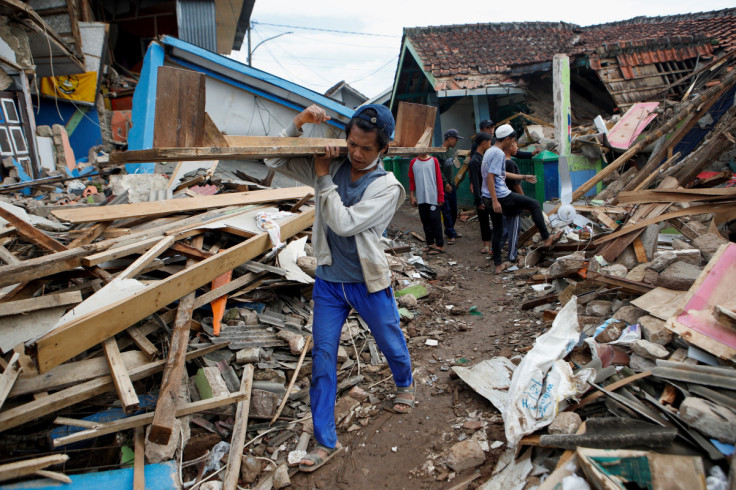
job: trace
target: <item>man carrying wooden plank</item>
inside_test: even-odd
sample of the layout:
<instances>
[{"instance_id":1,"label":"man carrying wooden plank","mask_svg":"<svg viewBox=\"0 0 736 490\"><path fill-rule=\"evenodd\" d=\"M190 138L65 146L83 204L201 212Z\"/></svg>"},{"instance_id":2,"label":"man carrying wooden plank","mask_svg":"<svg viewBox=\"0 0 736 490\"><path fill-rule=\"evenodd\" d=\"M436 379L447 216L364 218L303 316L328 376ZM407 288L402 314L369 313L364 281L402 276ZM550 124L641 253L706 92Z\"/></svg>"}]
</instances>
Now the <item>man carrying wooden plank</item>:
<instances>
[{"instance_id":1,"label":"man carrying wooden plank","mask_svg":"<svg viewBox=\"0 0 736 490\"><path fill-rule=\"evenodd\" d=\"M267 165L288 176L314 187L316 207L312 239L318 265L314 287L312 374L310 397L316 447L301 461L300 470L311 472L320 467L341 449L337 439L334 414L337 382L337 352L342 327L351 310L355 309L369 326L377 344L387 359L397 387L394 403L385 408L398 413L408 413L414 406L414 389L409 352L399 324L399 316L391 286L391 275L380 238L405 198L405 191L392 173L387 173L380 163L382 154L386 153L395 123L390 111L382 105L367 105L358 109L346 128L348 158L340 158L338 148L327 146L325 155L312 158L276 159L265 160ZM280 135L287 137L300 136L305 123L322 123L330 119L323 109L313 105L302 111Z\"/></svg>"}]
</instances>

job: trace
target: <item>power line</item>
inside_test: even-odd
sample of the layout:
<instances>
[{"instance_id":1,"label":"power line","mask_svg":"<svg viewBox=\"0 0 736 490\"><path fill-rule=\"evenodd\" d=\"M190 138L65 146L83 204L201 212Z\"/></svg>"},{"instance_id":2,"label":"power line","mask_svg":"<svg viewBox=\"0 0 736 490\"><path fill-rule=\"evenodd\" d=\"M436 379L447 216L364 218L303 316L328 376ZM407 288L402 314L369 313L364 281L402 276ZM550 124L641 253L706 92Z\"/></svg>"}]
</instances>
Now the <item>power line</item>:
<instances>
[{"instance_id":1,"label":"power line","mask_svg":"<svg viewBox=\"0 0 736 490\"><path fill-rule=\"evenodd\" d=\"M402 36L400 36L379 34L348 31L334 30L330 29L316 28L297 26L286 25L267 23L252 21L251 24L256 25L261 25L279 27L294 29L298 29L316 31L346 34L367 36L397 38Z\"/></svg>"},{"instance_id":2,"label":"power line","mask_svg":"<svg viewBox=\"0 0 736 490\"><path fill-rule=\"evenodd\" d=\"M387 62L383 65L368 75L364 77L349 83L353 84L357 83L371 77L377 73L382 70L399 57L398 56L398 55L392 58Z\"/></svg>"}]
</instances>

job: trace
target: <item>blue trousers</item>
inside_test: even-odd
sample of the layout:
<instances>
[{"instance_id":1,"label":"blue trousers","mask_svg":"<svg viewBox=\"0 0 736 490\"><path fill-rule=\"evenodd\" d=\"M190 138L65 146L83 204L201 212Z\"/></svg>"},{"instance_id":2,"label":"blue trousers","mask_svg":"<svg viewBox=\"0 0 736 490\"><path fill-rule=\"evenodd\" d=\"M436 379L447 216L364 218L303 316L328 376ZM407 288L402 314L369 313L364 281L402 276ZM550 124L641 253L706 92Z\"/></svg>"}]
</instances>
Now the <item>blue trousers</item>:
<instances>
[{"instance_id":1,"label":"blue trousers","mask_svg":"<svg viewBox=\"0 0 736 490\"><path fill-rule=\"evenodd\" d=\"M457 214L458 210L457 205L457 192L453 185L452 192L445 192L445 199L440 208L442 213L445 235L449 238L457 238L457 233L454 227L455 222L457 218Z\"/></svg>"},{"instance_id":2,"label":"blue trousers","mask_svg":"<svg viewBox=\"0 0 736 490\"><path fill-rule=\"evenodd\" d=\"M355 309L369 327L378 347L386 358L397 386L403 387L410 386L413 382L410 356L400 325L399 316L392 289L388 288L374 293L368 293L365 283L335 283L316 278L312 295L314 301L313 320L312 379L310 390L310 401L312 413L315 439L322 445L333 448L337 445L337 437L335 425L335 408L337 385L337 354L342 327L351 310Z\"/></svg>"}]
</instances>

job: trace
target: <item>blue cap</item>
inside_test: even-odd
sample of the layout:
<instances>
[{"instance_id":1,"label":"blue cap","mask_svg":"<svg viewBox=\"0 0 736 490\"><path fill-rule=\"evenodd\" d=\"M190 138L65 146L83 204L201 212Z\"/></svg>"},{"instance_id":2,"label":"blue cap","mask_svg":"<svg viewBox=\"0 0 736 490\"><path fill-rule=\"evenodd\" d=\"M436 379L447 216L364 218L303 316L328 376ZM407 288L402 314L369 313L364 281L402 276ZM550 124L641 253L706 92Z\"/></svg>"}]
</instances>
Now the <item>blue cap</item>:
<instances>
[{"instance_id":1,"label":"blue cap","mask_svg":"<svg viewBox=\"0 0 736 490\"><path fill-rule=\"evenodd\" d=\"M456 129L450 129L445 132L444 136L444 140L454 137L454 138L463 139L463 138Z\"/></svg>"},{"instance_id":2,"label":"blue cap","mask_svg":"<svg viewBox=\"0 0 736 490\"><path fill-rule=\"evenodd\" d=\"M370 104L359 107L354 113L353 118L359 118L371 123L386 134L392 140L395 127L395 120L390 110L386 106L378 104ZM370 116L364 113L368 109L372 109L376 111L377 116Z\"/></svg>"}]
</instances>

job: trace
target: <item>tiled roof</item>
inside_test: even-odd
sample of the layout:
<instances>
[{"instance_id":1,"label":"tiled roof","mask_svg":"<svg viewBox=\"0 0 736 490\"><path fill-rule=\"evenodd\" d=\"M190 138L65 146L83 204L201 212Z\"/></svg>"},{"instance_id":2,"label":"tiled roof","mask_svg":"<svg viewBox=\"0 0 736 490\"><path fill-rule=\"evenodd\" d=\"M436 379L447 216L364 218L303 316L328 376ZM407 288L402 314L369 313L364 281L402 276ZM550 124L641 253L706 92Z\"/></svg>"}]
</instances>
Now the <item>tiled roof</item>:
<instances>
[{"instance_id":1,"label":"tiled roof","mask_svg":"<svg viewBox=\"0 0 736 490\"><path fill-rule=\"evenodd\" d=\"M403 31L421 59L424 69L438 80L435 90L477 87L507 81L513 67L549 63L557 52L572 55L596 52L600 55L607 54L618 57L623 66L652 63L658 55L664 60L683 59L712 52L713 46L727 50L736 49L736 8L719 11L658 17L638 17L625 21L584 27L562 22L497 23L408 28ZM637 57L633 52L640 52L644 56Z\"/></svg>"}]
</instances>

